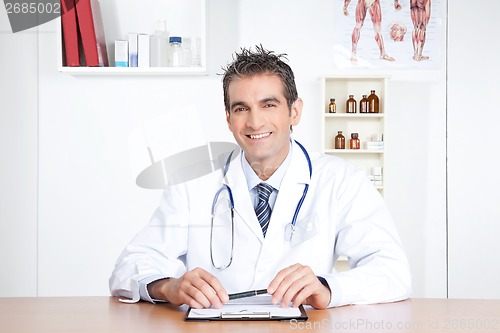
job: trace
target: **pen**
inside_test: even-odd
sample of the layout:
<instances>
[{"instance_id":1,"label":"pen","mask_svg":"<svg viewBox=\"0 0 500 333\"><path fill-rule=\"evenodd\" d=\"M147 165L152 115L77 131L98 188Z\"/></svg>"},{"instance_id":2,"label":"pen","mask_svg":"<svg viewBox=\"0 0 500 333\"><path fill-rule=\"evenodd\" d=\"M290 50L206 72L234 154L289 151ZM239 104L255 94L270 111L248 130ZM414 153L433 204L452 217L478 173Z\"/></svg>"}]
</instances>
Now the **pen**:
<instances>
[{"instance_id":1,"label":"pen","mask_svg":"<svg viewBox=\"0 0 500 333\"><path fill-rule=\"evenodd\" d=\"M260 290L255 290L237 293L231 294L229 294L229 300L231 300L249 297L268 293L266 289L262 289Z\"/></svg>"}]
</instances>

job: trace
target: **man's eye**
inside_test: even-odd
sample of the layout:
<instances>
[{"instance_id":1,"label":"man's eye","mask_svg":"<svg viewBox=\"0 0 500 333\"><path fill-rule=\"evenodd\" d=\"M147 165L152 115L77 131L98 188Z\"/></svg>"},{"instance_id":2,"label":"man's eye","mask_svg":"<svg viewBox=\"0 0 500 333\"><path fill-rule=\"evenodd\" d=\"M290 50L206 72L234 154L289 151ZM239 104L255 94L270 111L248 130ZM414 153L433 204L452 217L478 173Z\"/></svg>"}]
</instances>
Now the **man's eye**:
<instances>
[{"instance_id":1,"label":"man's eye","mask_svg":"<svg viewBox=\"0 0 500 333\"><path fill-rule=\"evenodd\" d=\"M267 108L271 108L277 106L275 104L269 103L267 104L265 104L264 107Z\"/></svg>"}]
</instances>

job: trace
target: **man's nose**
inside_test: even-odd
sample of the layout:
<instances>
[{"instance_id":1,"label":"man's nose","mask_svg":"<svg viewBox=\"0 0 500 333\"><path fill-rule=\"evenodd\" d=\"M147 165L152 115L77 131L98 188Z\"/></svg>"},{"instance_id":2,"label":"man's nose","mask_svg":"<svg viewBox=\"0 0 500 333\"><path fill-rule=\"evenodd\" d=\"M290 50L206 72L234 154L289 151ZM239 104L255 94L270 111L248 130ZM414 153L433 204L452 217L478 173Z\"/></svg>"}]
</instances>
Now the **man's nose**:
<instances>
[{"instance_id":1,"label":"man's nose","mask_svg":"<svg viewBox=\"0 0 500 333\"><path fill-rule=\"evenodd\" d=\"M251 128L256 130L262 127L265 123L265 118L264 113L257 109L253 109L249 114L247 121L247 126Z\"/></svg>"}]
</instances>

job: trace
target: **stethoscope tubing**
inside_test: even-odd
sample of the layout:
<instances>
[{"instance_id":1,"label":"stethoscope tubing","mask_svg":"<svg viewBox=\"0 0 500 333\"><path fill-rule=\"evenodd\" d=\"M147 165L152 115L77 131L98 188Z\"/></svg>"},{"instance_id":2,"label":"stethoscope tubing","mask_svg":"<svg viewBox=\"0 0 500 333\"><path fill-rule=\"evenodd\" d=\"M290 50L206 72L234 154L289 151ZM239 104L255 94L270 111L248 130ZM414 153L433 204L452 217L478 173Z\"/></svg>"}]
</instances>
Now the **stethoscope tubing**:
<instances>
[{"instance_id":1,"label":"stethoscope tubing","mask_svg":"<svg viewBox=\"0 0 500 333\"><path fill-rule=\"evenodd\" d=\"M211 222L210 245L210 252L212 264L216 269L223 270L227 268L231 265L233 259L234 241L234 200L233 196L232 191L229 185L223 184L221 188L215 194L212 206L211 215L212 215ZM220 193L226 189L229 195L229 200L231 207L232 238L231 249L231 255L228 265L216 266L214 262L212 249L213 233L213 222L215 211L215 207L220 194ZM302 195L298 203L291 222L289 225L290 234L288 238L286 234L284 239L291 241L295 231L295 227L300 210L305 199L309 188L309 184L305 184L304 190ZM294 140L296 144L300 147L304 154L308 163L310 177L312 177L312 164L309 155L307 151L298 141ZM235 151L232 151L229 156L225 164L223 172L223 177L225 177L227 173L231 159L232 155Z\"/></svg>"}]
</instances>

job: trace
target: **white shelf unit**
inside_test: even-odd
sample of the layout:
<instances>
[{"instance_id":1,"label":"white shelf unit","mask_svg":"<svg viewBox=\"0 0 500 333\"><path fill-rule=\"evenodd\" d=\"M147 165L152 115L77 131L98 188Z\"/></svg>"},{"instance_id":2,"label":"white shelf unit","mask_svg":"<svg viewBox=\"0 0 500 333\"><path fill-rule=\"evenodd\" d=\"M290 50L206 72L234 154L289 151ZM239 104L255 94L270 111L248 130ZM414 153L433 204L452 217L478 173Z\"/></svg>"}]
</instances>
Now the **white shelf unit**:
<instances>
[{"instance_id":1,"label":"white shelf unit","mask_svg":"<svg viewBox=\"0 0 500 333\"><path fill-rule=\"evenodd\" d=\"M144 0L140 1L130 0L99 0L101 9L110 67L73 67L65 66L64 61L62 41L62 33L59 22L58 42L58 71L77 76L162 76L195 75L207 75L206 16L206 0L185 0L181 1L169 0ZM150 67L144 68L132 67L114 67L114 40L128 40L128 33L137 33L154 34L156 20L165 20L167 24L167 30L171 36L199 38L201 42L200 49L201 66L191 67Z\"/></svg>"},{"instance_id":2,"label":"white shelf unit","mask_svg":"<svg viewBox=\"0 0 500 333\"><path fill-rule=\"evenodd\" d=\"M387 146L387 139L385 135L385 119L388 114L387 106L388 92L388 76L327 76L322 79L322 149L324 153L341 157L364 171L367 175L371 175L371 167L382 167L382 183L375 186L382 195L384 192L383 180L385 176L385 153ZM363 95L369 95L373 89L379 98L379 113L359 113L359 103ZM377 136L384 139L384 150L372 150L366 149L366 142ZM339 130L343 132L346 143L346 149L334 149L334 140ZM349 95L354 95L357 105L357 113L346 113L346 102ZM361 144L361 149L349 149L349 142L351 138L351 133L358 133ZM337 113L328 113L328 106L330 98L334 98L337 105Z\"/></svg>"},{"instance_id":3,"label":"white shelf unit","mask_svg":"<svg viewBox=\"0 0 500 333\"><path fill-rule=\"evenodd\" d=\"M58 71L77 76L166 76L170 75L174 76L195 75L207 75L207 68L195 67L151 67L147 68L129 67L76 67L60 66Z\"/></svg>"}]
</instances>

